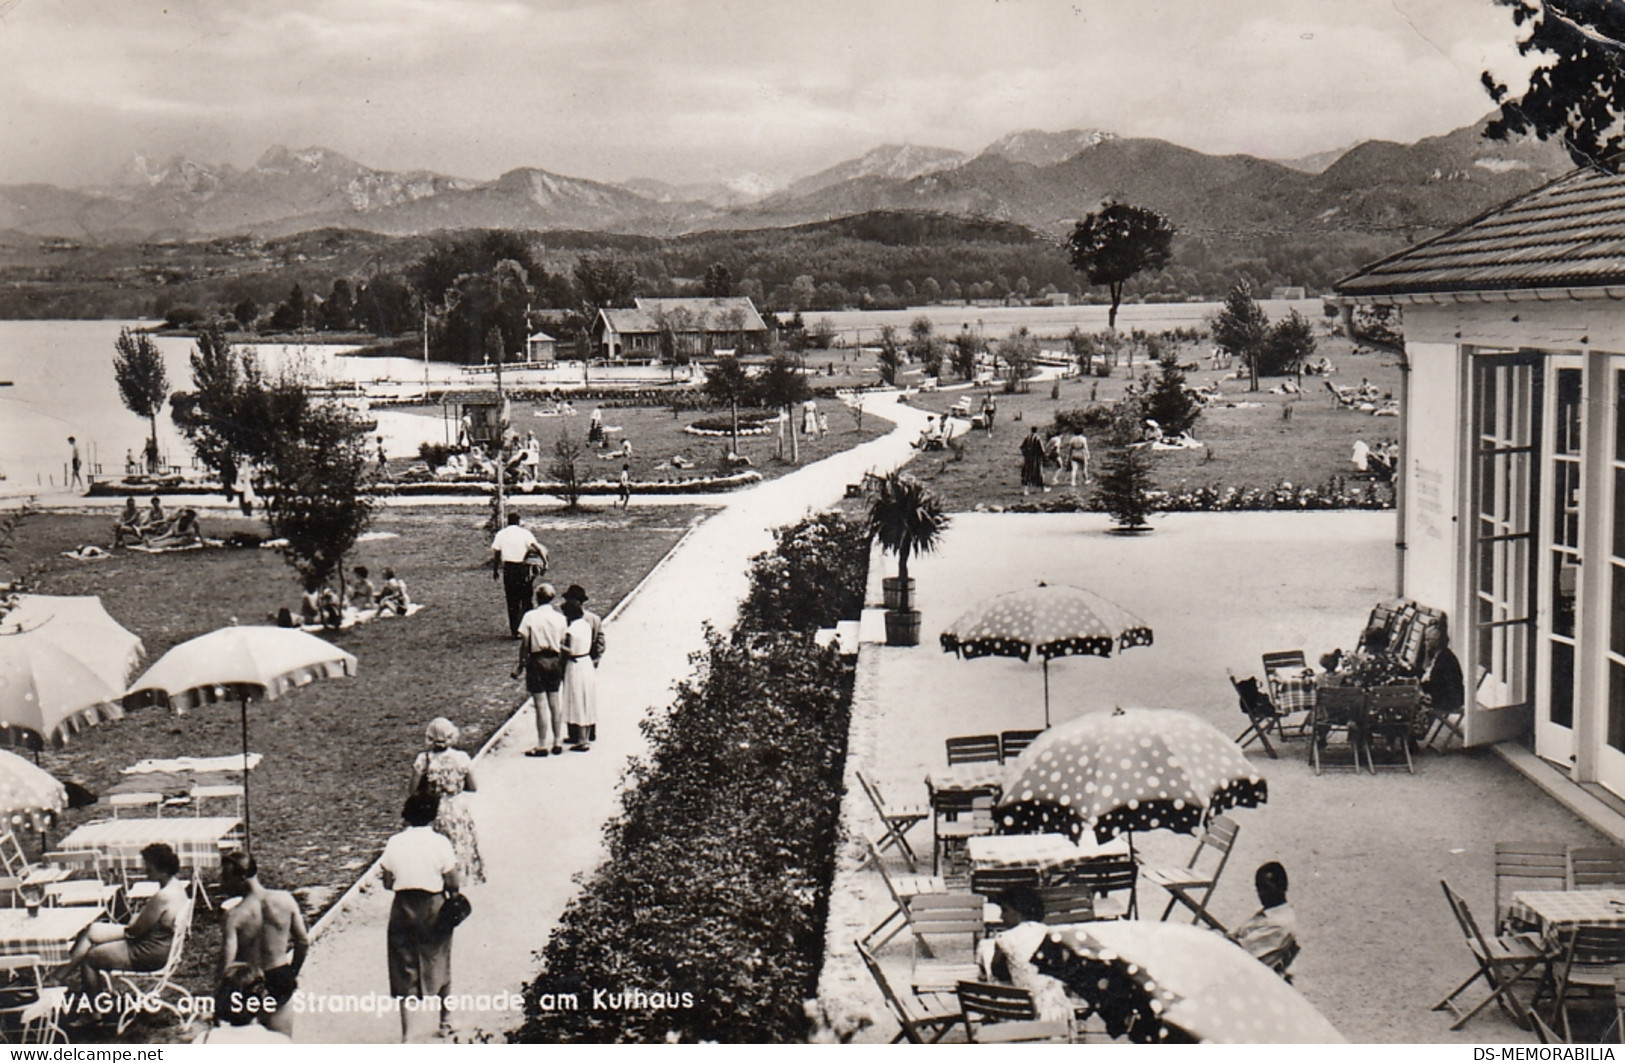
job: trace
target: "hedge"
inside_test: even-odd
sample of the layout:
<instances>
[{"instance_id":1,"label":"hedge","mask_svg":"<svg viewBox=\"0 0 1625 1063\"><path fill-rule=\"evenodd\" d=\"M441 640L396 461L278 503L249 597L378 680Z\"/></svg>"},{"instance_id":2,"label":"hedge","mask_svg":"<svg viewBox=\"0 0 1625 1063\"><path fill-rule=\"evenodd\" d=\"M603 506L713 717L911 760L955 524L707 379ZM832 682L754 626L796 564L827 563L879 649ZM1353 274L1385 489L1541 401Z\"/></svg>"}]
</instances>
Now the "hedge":
<instances>
[{"instance_id":1,"label":"hedge","mask_svg":"<svg viewBox=\"0 0 1625 1063\"><path fill-rule=\"evenodd\" d=\"M526 989L525 1020L512 1039L527 1042L793 1042L807 1039L806 1000L816 996L838 824L854 669L832 649L819 649L803 629L814 623L799 611L860 608L867 555L862 538L837 518L823 516L779 532L777 549L753 560L751 604L730 640L710 630L694 676L679 686L671 711L644 721L651 754L628 767L623 810L605 828L610 859L588 878L542 952L543 971ZM828 601L768 593L782 578L801 588L837 574L845 583ZM593 991L648 997L595 1009ZM557 1008L559 994L575 994L580 1008Z\"/></svg>"},{"instance_id":2,"label":"hedge","mask_svg":"<svg viewBox=\"0 0 1625 1063\"><path fill-rule=\"evenodd\" d=\"M1395 495L1392 483L1376 481L1361 484L1339 476L1317 486L1297 486L1285 480L1268 487L1210 485L1152 492L1152 510L1160 512L1322 511L1327 510L1386 510L1395 508ZM1094 497L1062 495L1051 498L1022 502L1000 507L978 504L978 511L1026 513L1044 512L1057 513L1101 511Z\"/></svg>"}]
</instances>

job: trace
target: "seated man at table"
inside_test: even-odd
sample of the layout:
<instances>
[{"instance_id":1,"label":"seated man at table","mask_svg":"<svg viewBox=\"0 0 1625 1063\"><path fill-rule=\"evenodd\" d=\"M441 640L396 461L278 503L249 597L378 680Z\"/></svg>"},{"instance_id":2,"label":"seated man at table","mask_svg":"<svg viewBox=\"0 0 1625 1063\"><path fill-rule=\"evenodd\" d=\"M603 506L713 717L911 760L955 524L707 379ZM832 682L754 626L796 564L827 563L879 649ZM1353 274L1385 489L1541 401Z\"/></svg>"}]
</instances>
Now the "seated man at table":
<instances>
[{"instance_id":1,"label":"seated man at table","mask_svg":"<svg viewBox=\"0 0 1625 1063\"><path fill-rule=\"evenodd\" d=\"M1260 866L1255 873L1255 886L1262 907L1258 912L1227 935L1235 943L1272 968L1283 971L1290 947L1296 944L1296 915L1287 899L1288 879L1284 866L1273 860Z\"/></svg>"},{"instance_id":2,"label":"seated man at table","mask_svg":"<svg viewBox=\"0 0 1625 1063\"><path fill-rule=\"evenodd\" d=\"M159 883L160 888L143 906L133 922L127 926L111 922L93 922L81 931L66 961L52 973L53 981L65 985L70 976L78 971L85 992L106 991L109 987L104 972L121 970L156 971L167 963L180 920L186 916L189 901L187 883L178 877L180 862L174 850L167 844L155 843L142 848L141 854L146 876Z\"/></svg>"},{"instance_id":3,"label":"seated man at table","mask_svg":"<svg viewBox=\"0 0 1625 1063\"><path fill-rule=\"evenodd\" d=\"M222 884L230 895L243 898L226 916L222 934L222 969L228 970L239 961L247 961L263 972L265 989L277 1007L264 1019L267 1028L292 1036L293 1011L288 1006L297 988L297 976L308 954L309 942L304 916L297 900L286 890L268 890L259 882L257 863L250 854L236 850L222 860Z\"/></svg>"}]
</instances>

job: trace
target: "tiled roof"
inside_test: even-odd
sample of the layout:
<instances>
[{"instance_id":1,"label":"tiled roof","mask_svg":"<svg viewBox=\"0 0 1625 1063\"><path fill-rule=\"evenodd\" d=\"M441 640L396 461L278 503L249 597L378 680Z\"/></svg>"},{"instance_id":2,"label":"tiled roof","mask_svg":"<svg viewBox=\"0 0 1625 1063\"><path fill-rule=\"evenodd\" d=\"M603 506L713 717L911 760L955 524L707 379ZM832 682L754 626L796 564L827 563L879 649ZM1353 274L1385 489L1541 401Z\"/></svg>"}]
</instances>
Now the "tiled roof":
<instances>
[{"instance_id":1,"label":"tiled roof","mask_svg":"<svg viewBox=\"0 0 1625 1063\"><path fill-rule=\"evenodd\" d=\"M1585 167L1500 206L1451 231L1372 264L1335 285L1338 293L1353 296L1543 288L1573 288L1625 284L1625 176Z\"/></svg>"},{"instance_id":2,"label":"tiled roof","mask_svg":"<svg viewBox=\"0 0 1625 1063\"><path fill-rule=\"evenodd\" d=\"M724 331L723 317L730 311L736 309L744 312L743 331L765 331L766 326L751 300L745 297L707 298L674 298L637 298L635 308L607 309L602 311L611 326L619 333L651 333L659 331L658 316L684 312L697 327L701 321L709 331Z\"/></svg>"}]
</instances>

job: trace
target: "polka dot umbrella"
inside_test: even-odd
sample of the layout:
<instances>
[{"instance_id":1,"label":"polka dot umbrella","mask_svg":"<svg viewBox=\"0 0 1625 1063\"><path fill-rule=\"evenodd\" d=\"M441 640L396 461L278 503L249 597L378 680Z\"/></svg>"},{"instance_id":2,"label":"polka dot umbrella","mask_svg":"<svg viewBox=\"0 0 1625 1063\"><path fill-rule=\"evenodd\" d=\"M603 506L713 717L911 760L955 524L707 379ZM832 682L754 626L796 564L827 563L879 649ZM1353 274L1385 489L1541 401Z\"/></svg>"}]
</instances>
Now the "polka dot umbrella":
<instances>
[{"instance_id":1,"label":"polka dot umbrella","mask_svg":"<svg viewBox=\"0 0 1625 1063\"><path fill-rule=\"evenodd\" d=\"M1309 1044L1344 1043L1337 1029L1291 985L1223 935L1189 924L1120 919L1054 929L1033 956L1039 969L1063 981L1074 994L1112 1013L1102 1013L1110 1028L1115 1016L1129 1027L1129 1037L1144 1042L1195 1040L1204 1043L1286 1043Z\"/></svg>"},{"instance_id":2,"label":"polka dot umbrella","mask_svg":"<svg viewBox=\"0 0 1625 1063\"><path fill-rule=\"evenodd\" d=\"M1067 833L1076 838L1089 829L1101 842L1124 831L1163 829L1192 834L1210 815L1237 806L1254 807L1267 801L1267 784L1235 742L1202 719L1182 710L1118 709L1112 712L1093 712L1046 730L1006 770L996 816L1001 830L1010 833Z\"/></svg>"},{"instance_id":3,"label":"polka dot umbrella","mask_svg":"<svg viewBox=\"0 0 1625 1063\"><path fill-rule=\"evenodd\" d=\"M66 808L68 802L65 788L59 781L24 758L6 751L0 751L0 816L14 830L25 826L37 832L44 829L50 817Z\"/></svg>"},{"instance_id":4,"label":"polka dot umbrella","mask_svg":"<svg viewBox=\"0 0 1625 1063\"><path fill-rule=\"evenodd\" d=\"M970 659L985 656L1017 657L1027 662L1036 651L1044 666L1045 724L1049 727L1049 663L1052 658L1078 655L1109 656L1116 650L1152 645L1153 634L1149 624L1094 592L1063 585L1052 586L1041 582L1036 587L993 597L967 610L939 637L943 650Z\"/></svg>"}]
</instances>

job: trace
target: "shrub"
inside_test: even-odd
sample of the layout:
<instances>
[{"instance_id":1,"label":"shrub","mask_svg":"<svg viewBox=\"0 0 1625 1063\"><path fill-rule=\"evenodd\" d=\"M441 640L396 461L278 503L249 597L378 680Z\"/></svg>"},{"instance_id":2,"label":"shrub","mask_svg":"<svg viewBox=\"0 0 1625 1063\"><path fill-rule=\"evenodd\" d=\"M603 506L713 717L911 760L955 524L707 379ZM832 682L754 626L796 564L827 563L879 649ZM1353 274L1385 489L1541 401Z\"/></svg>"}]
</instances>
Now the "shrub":
<instances>
[{"instance_id":1,"label":"shrub","mask_svg":"<svg viewBox=\"0 0 1625 1063\"><path fill-rule=\"evenodd\" d=\"M418 452L419 459L429 466L431 470L440 468L445 465L452 451L451 447L445 444L435 443L426 441L419 444Z\"/></svg>"},{"instance_id":2,"label":"shrub","mask_svg":"<svg viewBox=\"0 0 1625 1063\"><path fill-rule=\"evenodd\" d=\"M811 632L860 615L868 565L868 551L863 527L834 512L811 515L798 523L775 530L776 548L753 558L751 588L741 608L741 630Z\"/></svg>"},{"instance_id":3,"label":"shrub","mask_svg":"<svg viewBox=\"0 0 1625 1063\"><path fill-rule=\"evenodd\" d=\"M178 305L171 308L164 313L165 327L173 329L191 328L205 321L205 315L199 308L188 305Z\"/></svg>"},{"instance_id":4,"label":"shrub","mask_svg":"<svg viewBox=\"0 0 1625 1063\"><path fill-rule=\"evenodd\" d=\"M585 473L583 468L584 454L581 444L572 437L567 429L562 428L554 446L554 457L549 469L549 475L558 486L558 494L565 500L567 508L578 509Z\"/></svg>"}]
</instances>

